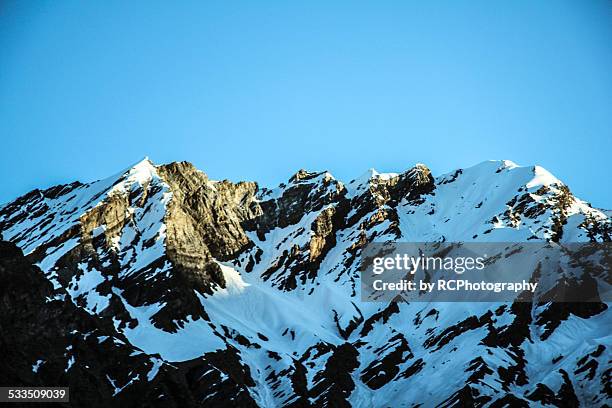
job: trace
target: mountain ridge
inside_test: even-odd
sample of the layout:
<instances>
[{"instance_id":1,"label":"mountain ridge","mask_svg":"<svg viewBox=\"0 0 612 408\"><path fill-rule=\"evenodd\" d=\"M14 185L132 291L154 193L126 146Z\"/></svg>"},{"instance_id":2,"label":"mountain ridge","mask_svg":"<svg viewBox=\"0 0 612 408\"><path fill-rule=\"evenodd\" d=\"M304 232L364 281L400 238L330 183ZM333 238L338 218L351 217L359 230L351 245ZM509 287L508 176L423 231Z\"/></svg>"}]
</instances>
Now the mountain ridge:
<instances>
[{"instance_id":1,"label":"mountain ridge","mask_svg":"<svg viewBox=\"0 0 612 408\"><path fill-rule=\"evenodd\" d=\"M580 306L513 302L495 305L388 303L362 302L359 297L360 252L370 242L525 242L532 240L559 242L610 242L612 227L609 215L574 197L568 187L540 166L521 167L509 161L488 161L436 177L421 163L401 173L379 173L373 170L345 184L326 172L299 171L275 189L260 188L255 182L213 181L187 161L156 166L146 158L116 175L90 183L77 182L28 193L0 207L0 236L18 245L52 285L51 302L71 304L96 320L110 322L117 337L149 358L137 368L106 381L115 393L104 396L106 402L125 394L125 404L136 406L131 388L159 390L161 407L177 404L178 394L153 387L158 373L190 365L195 370L214 370L178 379L190 407L213 399L218 405L234 394L247 406L384 406L392 401L398 406L466 404L495 407L503 403L560 405L571 399L583 404L609 404L609 313L606 302ZM59 378L70 381L72 371L99 362L86 354L73 356L74 361ZM431 381L442 368L449 382ZM10 305L4 305L8 317L18 312ZM46 356L30 355L33 365ZM15 377L25 382L29 378L24 371ZM421 392L405 394L416 387Z\"/></svg>"}]
</instances>

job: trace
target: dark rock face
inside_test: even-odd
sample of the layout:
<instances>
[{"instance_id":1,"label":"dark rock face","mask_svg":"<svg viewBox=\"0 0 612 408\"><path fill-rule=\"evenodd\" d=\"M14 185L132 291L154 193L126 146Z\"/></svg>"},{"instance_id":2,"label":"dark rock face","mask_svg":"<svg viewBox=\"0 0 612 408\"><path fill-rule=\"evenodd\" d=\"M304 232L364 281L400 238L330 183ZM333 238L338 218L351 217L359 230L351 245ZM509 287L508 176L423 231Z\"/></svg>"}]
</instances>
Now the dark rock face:
<instances>
[{"instance_id":1,"label":"dark rock face","mask_svg":"<svg viewBox=\"0 0 612 408\"><path fill-rule=\"evenodd\" d=\"M154 382L146 381L154 366L155 358L130 345L125 336L115 330L111 320L93 316L64 299L69 295L61 289L55 290L39 269L31 265L14 244L0 240L0 351L3 357L0 363L0 384L19 386L67 386L71 389L69 406L104 407L115 405L130 407L163 407L200 406L203 396L216 406L236 406L226 398L232 394L238 406L257 406L246 391L246 387L253 385L250 375L231 350L203 355L201 359L172 366L163 364L154 375ZM215 370L209 377L195 376L196 371L209 372L211 367ZM117 390L127 386L125 393Z\"/></svg>"},{"instance_id":2,"label":"dark rock face","mask_svg":"<svg viewBox=\"0 0 612 408\"><path fill-rule=\"evenodd\" d=\"M282 194L277 198L267 198L274 192L267 190L262 191L259 205L261 206L260 214L244 223L246 230L255 230L261 239L265 234L275 227L282 228L298 223L305 213L317 211L327 205L339 202L347 192L344 186L336 180L328 173L310 173L304 170L300 170L290 178L289 184L282 187Z\"/></svg>"},{"instance_id":3,"label":"dark rock face","mask_svg":"<svg viewBox=\"0 0 612 408\"><path fill-rule=\"evenodd\" d=\"M310 226L310 240L303 246L295 245L289 250L284 252L279 260L270 268L263 273L262 277L267 280L271 279L276 282L279 288L285 290L295 290L299 283L303 284L315 280L321 263L330 250L336 245L336 233L344 226L344 218L348 210L347 201L343 199L341 202L322 210ZM303 229L302 233L307 232Z\"/></svg>"},{"instance_id":4,"label":"dark rock face","mask_svg":"<svg viewBox=\"0 0 612 408\"><path fill-rule=\"evenodd\" d=\"M156 166L146 160L114 177L89 184L75 183L32 192L0 208L0 237L12 242L0 242L0 354L0 385L67 385L73 389L71 407L201 407L488 406L604 406L612 404L611 372L606 327L610 326L610 309L598 296L601 281L610 282L609 273L602 269L591 279L557 279L553 291L540 298L524 292L514 303L472 304L365 303L360 297L361 252L369 242L499 240L566 242L609 242L612 223L606 214L573 197L569 189L541 168L520 168L508 162L490 162L435 178L423 164L399 174L380 174L374 171L345 184L327 172L299 171L275 190L261 189L254 182L213 181L187 162ZM592 294L592 303L549 303L568 289Z\"/></svg>"},{"instance_id":5,"label":"dark rock face","mask_svg":"<svg viewBox=\"0 0 612 408\"><path fill-rule=\"evenodd\" d=\"M389 339L387 344L372 351L379 357L368 365L362 372L362 382L372 389L378 389L385 385L396 377L400 370L400 365L405 362L414 357L404 336L400 332Z\"/></svg>"}]
</instances>

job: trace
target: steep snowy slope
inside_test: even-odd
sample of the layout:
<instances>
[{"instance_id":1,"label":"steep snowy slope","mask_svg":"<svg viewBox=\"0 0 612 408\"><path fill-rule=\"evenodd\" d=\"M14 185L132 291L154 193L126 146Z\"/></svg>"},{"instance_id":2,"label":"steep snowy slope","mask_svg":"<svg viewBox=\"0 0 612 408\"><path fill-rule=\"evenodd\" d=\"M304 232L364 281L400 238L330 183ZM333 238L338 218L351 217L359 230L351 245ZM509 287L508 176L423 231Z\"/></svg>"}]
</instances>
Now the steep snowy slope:
<instances>
[{"instance_id":1,"label":"steep snowy slope","mask_svg":"<svg viewBox=\"0 0 612 408\"><path fill-rule=\"evenodd\" d=\"M598 406L612 403L610 354L612 319L606 303L539 303L537 298L511 303L390 303L361 301L359 272L361 251L370 242L456 241L493 242L609 242L612 232L609 215L574 197L567 186L541 167L521 167L509 161L491 161L434 178L426 166L420 164L400 174L371 171L345 184L327 172L313 173L301 170L276 189L260 189L256 183L213 181L187 162L156 166L146 159L115 176L88 184L75 183L31 192L0 208L0 231L3 239L17 244L55 287L47 301L75 306L143 356L142 362L125 363L120 375L106 379L114 391L103 398L123 398L123 404L138 406L135 390L151 389L159 406L211 404L274 406L524 406L536 404ZM89 353L64 355L66 371L58 374L57 384L95 366ZM27 353L29 368L50 358L41 348ZM38 373L21 371L12 374L12 380L30 384Z\"/></svg>"}]
</instances>

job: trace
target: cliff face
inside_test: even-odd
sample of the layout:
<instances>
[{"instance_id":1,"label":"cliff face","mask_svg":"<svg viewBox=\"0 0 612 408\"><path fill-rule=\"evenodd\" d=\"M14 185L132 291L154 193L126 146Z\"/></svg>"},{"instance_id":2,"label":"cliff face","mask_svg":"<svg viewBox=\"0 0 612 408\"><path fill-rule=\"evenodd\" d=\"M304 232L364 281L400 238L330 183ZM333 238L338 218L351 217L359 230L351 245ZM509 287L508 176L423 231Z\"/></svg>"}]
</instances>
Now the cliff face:
<instances>
[{"instance_id":1,"label":"cliff face","mask_svg":"<svg viewBox=\"0 0 612 408\"><path fill-rule=\"evenodd\" d=\"M257 406L246 391L244 367L240 365L231 350L208 353L192 361L167 365L160 359L133 347L124 335L114 327L112 319L92 315L68 300L71 295L62 289L55 290L39 268L31 265L18 247L11 243L0 240L0 330L0 351L3 357L0 363L0 384L26 386L70 386L70 404L55 404L61 406L106 407L113 405L124 406L168 406L173 407L198 406L204 394L216 406L231 406L223 395L233 395L241 406ZM194 389L191 381L195 374L213 371L206 381Z\"/></svg>"},{"instance_id":2,"label":"cliff face","mask_svg":"<svg viewBox=\"0 0 612 408\"><path fill-rule=\"evenodd\" d=\"M0 208L0 234L10 242L0 245L2 352L9 356L0 366L0 382L13 385L70 385L83 392L76 406L107 406L117 400L124 406L393 406L473 404L480 405L578 402L586 406L610 403L609 329L610 317L607 304L540 304L538 300L500 304L384 303L362 302L359 291L360 252L370 242L433 241L517 242L538 241L577 242L609 242L612 229L609 216L573 196L568 187L540 167L519 167L510 162L489 162L436 177L422 164L399 174L381 174L373 170L345 184L328 173L301 170L275 189L263 189L251 182L214 181L187 162L157 166L146 159L115 176L89 184L75 183L29 193Z\"/></svg>"}]
</instances>

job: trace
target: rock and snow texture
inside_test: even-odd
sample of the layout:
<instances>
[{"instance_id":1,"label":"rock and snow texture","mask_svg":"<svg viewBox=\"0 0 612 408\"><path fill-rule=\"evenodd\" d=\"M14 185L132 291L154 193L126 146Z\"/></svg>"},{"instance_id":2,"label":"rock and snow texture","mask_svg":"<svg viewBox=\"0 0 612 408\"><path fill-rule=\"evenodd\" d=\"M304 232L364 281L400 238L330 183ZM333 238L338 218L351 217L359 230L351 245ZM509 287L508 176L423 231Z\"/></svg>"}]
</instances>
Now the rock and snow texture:
<instances>
[{"instance_id":1,"label":"rock and snow texture","mask_svg":"<svg viewBox=\"0 0 612 408\"><path fill-rule=\"evenodd\" d=\"M530 240L564 242L609 242L612 232L609 212L595 209L572 195L568 187L541 167L521 167L509 161L491 161L436 177L422 163L402 173L379 173L372 169L346 184L327 172L299 171L276 189L263 189L251 182L213 181L186 162L156 166L147 159L114 176L94 183L75 183L31 192L0 208L0 233L3 239L16 244L35 267L28 268L23 261L7 261L0 279L16 279L10 265L19 264L42 289L36 291L13 284L11 290L23 290L21 298L4 292L2 327L15 319L23 319L22 336L32 335L25 325L48 308L56 308L48 347L25 346L21 365L0 364L3 379L22 384L71 384L96 388L95 397L78 402L86 406L106 406L116 400L123 406L354 406L358 407L415 406L603 406L612 404L610 352L612 319L606 303L571 304L509 303L363 303L359 291L360 252L369 242L434 241L521 242ZM26 298L38 309L24 317L14 301ZM4 347L18 347L16 338L3 335Z\"/></svg>"}]
</instances>

